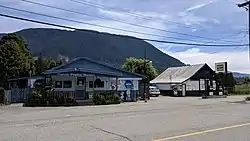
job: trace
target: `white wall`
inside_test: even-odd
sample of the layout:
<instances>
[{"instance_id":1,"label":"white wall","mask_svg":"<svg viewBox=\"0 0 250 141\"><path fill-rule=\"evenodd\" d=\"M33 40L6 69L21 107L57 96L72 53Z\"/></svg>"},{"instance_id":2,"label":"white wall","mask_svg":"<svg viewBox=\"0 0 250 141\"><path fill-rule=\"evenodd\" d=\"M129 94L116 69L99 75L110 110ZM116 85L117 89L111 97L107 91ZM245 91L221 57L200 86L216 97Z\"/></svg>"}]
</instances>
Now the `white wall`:
<instances>
[{"instance_id":1,"label":"white wall","mask_svg":"<svg viewBox=\"0 0 250 141\"><path fill-rule=\"evenodd\" d=\"M85 89L85 84L86 86L86 90L87 92L95 90L95 91L99 91L112 90L111 84L116 84L116 78L105 77L87 76L86 77L86 81L83 86L77 86L77 77L75 76L62 76L58 75L60 76L52 76L52 78L53 82L58 81L65 81L69 80L72 81L72 88L55 88L55 91L73 91L77 89ZM133 86L134 86L132 90L138 90L139 86L139 82L137 82L141 79L129 78L118 78L118 90L124 91L127 90L125 86L125 81L127 80L131 80L133 82ZM93 86L96 79L101 79L99 80L104 81L104 87L102 88L89 88L89 81L93 81Z\"/></svg>"},{"instance_id":2,"label":"white wall","mask_svg":"<svg viewBox=\"0 0 250 141\"><path fill-rule=\"evenodd\" d=\"M213 81L213 90L216 90L216 81Z\"/></svg>"},{"instance_id":3,"label":"white wall","mask_svg":"<svg viewBox=\"0 0 250 141\"><path fill-rule=\"evenodd\" d=\"M204 79L200 79L200 90L205 90L205 80Z\"/></svg>"},{"instance_id":4,"label":"white wall","mask_svg":"<svg viewBox=\"0 0 250 141\"><path fill-rule=\"evenodd\" d=\"M86 77L86 84L85 82L86 86L86 91L94 91L92 90L98 91L111 90L110 85L110 78L108 77L101 77L90 76ZM89 88L89 81L93 81L93 85L94 85L94 81L97 79L101 79L99 80L104 81L104 87L102 88Z\"/></svg>"},{"instance_id":5,"label":"white wall","mask_svg":"<svg viewBox=\"0 0 250 141\"><path fill-rule=\"evenodd\" d=\"M186 84L186 90L188 91L199 90L199 81L193 81L195 80L190 81L192 80L188 80L185 82L183 83Z\"/></svg>"},{"instance_id":6,"label":"white wall","mask_svg":"<svg viewBox=\"0 0 250 141\"><path fill-rule=\"evenodd\" d=\"M131 80L133 84L133 88L130 90L138 90L139 88L139 84L138 80L135 80L134 78L134 80L130 78L124 79L125 78L121 79L118 78L118 90L123 91L127 90L127 87L126 89L125 84L126 80Z\"/></svg>"},{"instance_id":7,"label":"white wall","mask_svg":"<svg viewBox=\"0 0 250 141\"><path fill-rule=\"evenodd\" d=\"M134 86L132 90L138 90L139 85L138 83L138 79L130 78L118 78L118 90L122 91L127 90L125 86L125 81L127 80L131 80L133 82L133 86ZM100 81L104 81L104 88L94 88L95 91L96 90L112 90L112 87L111 87L113 83L115 86L116 82L116 78L104 77L95 77L95 79L94 80L98 78L102 80ZM86 80L87 81L86 84L87 84L86 87L86 91L92 91L93 89L93 88L89 88L89 81L93 81L93 77L87 77Z\"/></svg>"},{"instance_id":8,"label":"white wall","mask_svg":"<svg viewBox=\"0 0 250 141\"><path fill-rule=\"evenodd\" d=\"M75 89L76 84L77 80L76 82L77 78L76 80L77 77L73 76L68 76L64 75L62 76L58 75L56 76L52 76L52 80L55 85L55 81L72 81L72 88L54 88L55 91L74 91Z\"/></svg>"},{"instance_id":9,"label":"white wall","mask_svg":"<svg viewBox=\"0 0 250 141\"><path fill-rule=\"evenodd\" d=\"M156 84L156 88L157 87L161 90L173 90L171 88L171 84Z\"/></svg>"}]
</instances>

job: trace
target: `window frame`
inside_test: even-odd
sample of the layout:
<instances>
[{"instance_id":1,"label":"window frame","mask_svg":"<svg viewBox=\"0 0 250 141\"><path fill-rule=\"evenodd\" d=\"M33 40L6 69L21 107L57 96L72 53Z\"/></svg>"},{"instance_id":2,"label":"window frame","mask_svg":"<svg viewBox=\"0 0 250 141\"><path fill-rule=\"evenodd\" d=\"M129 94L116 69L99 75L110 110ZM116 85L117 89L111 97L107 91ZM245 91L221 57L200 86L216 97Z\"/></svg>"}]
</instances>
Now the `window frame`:
<instances>
[{"instance_id":1,"label":"window frame","mask_svg":"<svg viewBox=\"0 0 250 141\"><path fill-rule=\"evenodd\" d=\"M84 86L85 84L86 83L84 78L77 78L77 86ZM79 82L82 81L82 85L79 85Z\"/></svg>"},{"instance_id":2,"label":"window frame","mask_svg":"<svg viewBox=\"0 0 250 141\"><path fill-rule=\"evenodd\" d=\"M73 84L71 80L64 80L63 83L63 88L69 89L73 87ZM65 87L65 82L70 82L70 87Z\"/></svg>"},{"instance_id":3,"label":"window frame","mask_svg":"<svg viewBox=\"0 0 250 141\"><path fill-rule=\"evenodd\" d=\"M63 88L63 82L61 81L55 81L55 88ZM58 82L60 82L60 86L57 85Z\"/></svg>"},{"instance_id":4,"label":"window frame","mask_svg":"<svg viewBox=\"0 0 250 141\"><path fill-rule=\"evenodd\" d=\"M104 81L100 80L102 79L97 78L94 82L94 88L104 88L105 86ZM97 82L98 82L98 83L97 84Z\"/></svg>"}]
</instances>

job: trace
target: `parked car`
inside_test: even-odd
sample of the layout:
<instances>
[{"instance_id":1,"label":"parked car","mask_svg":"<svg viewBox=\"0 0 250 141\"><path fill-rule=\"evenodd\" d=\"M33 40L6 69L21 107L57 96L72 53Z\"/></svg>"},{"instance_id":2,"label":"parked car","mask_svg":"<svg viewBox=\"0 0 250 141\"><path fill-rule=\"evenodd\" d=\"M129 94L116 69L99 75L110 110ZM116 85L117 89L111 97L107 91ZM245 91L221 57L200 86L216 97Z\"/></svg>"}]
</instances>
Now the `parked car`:
<instances>
[{"instance_id":1,"label":"parked car","mask_svg":"<svg viewBox=\"0 0 250 141\"><path fill-rule=\"evenodd\" d=\"M158 97L160 94L160 90L155 86L149 86L149 92L151 97L154 96Z\"/></svg>"}]
</instances>

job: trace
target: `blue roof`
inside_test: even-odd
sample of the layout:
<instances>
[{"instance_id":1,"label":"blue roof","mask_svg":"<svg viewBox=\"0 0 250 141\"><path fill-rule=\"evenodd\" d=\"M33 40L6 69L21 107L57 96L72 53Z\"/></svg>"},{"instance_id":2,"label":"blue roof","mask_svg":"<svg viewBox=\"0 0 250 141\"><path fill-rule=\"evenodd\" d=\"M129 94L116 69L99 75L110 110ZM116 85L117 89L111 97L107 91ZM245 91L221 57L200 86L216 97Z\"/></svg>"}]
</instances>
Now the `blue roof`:
<instances>
[{"instance_id":1,"label":"blue roof","mask_svg":"<svg viewBox=\"0 0 250 141\"><path fill-rule=\"evenodd\" d=\"M13 81L22 80L35 79L40 79L38 80L43 79L45 78L41 76L31 76L29 77L17 77L8 79L8 81Z\"/></svg>"},{"instance_id":2,"label":"blue roof","mask_svg":"<svg viewBox=\"0 0 250 141\"><path fill-rule=\"evenodd\" d=\"M107 64L96 61L84 57L81 57L74 59L66 64L58 66L46 71L44 74L45 75L52 75L64 73L80 73L93 74L101 76L111 76L127 78L145 78L143 75L135 73L133 73L111 66Z\"/></svg>"}]
</instances>

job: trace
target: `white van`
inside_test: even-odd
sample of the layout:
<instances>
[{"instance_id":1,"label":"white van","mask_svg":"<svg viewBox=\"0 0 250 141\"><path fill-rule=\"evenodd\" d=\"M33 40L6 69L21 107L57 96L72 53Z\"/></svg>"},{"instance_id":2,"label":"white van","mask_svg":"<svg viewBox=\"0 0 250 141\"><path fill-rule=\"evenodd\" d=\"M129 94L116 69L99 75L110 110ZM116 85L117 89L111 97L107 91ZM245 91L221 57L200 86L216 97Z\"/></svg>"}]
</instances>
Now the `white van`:
<instances>
[{"instance_id":1,"label":"white van","mask_svg":"<svg viewBox=\"0 0 250 141\"><path fill-rule=\"evenodd\" d=\"M149 86L149 92L151 97L154 96L158 97L160 94L160 90L155 86Z\"/></svg>"}]
</instances>

